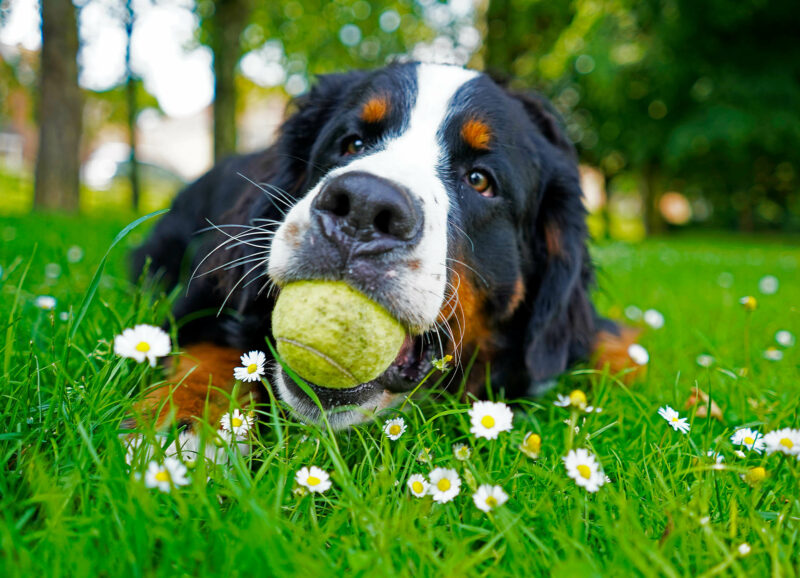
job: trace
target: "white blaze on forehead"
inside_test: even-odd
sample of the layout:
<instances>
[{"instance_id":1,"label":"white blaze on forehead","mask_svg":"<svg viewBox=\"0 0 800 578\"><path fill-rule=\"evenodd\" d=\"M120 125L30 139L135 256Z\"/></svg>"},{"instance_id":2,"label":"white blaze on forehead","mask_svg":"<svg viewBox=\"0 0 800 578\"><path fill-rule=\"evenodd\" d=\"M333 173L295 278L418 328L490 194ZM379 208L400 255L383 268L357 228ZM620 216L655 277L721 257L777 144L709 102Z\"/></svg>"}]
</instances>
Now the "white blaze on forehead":
<instances>
[{"instance_id":1,"label":"white blaze on forehead","mask_svg":"<svg viewBox=\"0 0 800 578\"><path fill-rule=\"evenodd\" d=\"M274 238L268 271L280 284L280 276L291 269L291 251L283 237L285 225L290 222L301 225L308 223L310 206L323 185L333 177L353 171L363 171L395 182L404 186L420 201L424 218L424 229L419 242L407 260L420 262L420 267L415 270L400 268L396 278L398 289L392 300L406 322L420 330L427 329L435 323L444 299L447 280L446 269L449 200L446 187L439 174L440 169L446 169L448 160L439 133L448 117L453 97L464 84L477 77L477 72L453 66L428 64L420 64L417 69L417 93L409 115L406 129L401 133L384 141L382 149L356 159L347 165L331 172L300 202L292 209Z\"/></svg>"}]
</instances>

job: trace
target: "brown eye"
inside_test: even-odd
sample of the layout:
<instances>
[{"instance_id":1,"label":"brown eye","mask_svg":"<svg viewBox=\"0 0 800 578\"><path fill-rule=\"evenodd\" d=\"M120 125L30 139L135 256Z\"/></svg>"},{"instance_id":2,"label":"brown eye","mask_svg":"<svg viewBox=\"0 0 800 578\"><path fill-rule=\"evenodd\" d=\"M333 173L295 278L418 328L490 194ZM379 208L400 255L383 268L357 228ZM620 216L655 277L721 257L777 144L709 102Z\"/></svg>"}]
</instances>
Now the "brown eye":
<instances>
[{"instance_id":1,"label":"brown eye","mask_svg":"<svg viewBox=\"0 0 800 578\"><path fill-rule=\"evenodd\" d=\"M360 137L356 136L352 136L347 139L344 143L344 155L353 155L358 154L363 151L365 147L365 143Z\"/></svg>"},{"instance_id":2,"label":"brown eye","mask_svg":"<svg viewBox=\"0 0 800 578\"><path fill-rule=\"evenodd\" d=\"M469 185L483 196L488 197L494 197L494 192L491 186L491 181L488 175L484 172L480 170L472 170L467 175L466 180Z\"/></svg>"}]
</instances>

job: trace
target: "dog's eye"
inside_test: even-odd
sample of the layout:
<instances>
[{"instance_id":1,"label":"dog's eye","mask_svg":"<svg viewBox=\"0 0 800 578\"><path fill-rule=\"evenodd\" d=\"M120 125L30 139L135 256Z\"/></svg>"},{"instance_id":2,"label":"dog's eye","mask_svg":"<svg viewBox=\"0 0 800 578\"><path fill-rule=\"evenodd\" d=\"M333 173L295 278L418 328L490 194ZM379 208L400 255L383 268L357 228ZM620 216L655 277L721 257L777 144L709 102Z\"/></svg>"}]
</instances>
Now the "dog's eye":
<instances>
[{"instance_id":1,"label":"dog's eye","mask_svg":"<svg viewBox=\"0 0 800 578\"><path fill-rule=\"evenodd\" d=\"M488 197L493 197L494 193L489 176L485 172L476 169L469 172L466 177L466 180L469 185L483 196Z\"/></svg>"},{"instance_id":2,"label":"dog's eye","mask_svg":"<svg viewBox=\"0 0 800 578\"><path fill-rule=\"evenodd\" d=\"M355 135L347 138L343 143L343 147L342 147L344 155L353 155L358 154L365 149L365 144L361 137Z\"/></svg>"}]
</instances>

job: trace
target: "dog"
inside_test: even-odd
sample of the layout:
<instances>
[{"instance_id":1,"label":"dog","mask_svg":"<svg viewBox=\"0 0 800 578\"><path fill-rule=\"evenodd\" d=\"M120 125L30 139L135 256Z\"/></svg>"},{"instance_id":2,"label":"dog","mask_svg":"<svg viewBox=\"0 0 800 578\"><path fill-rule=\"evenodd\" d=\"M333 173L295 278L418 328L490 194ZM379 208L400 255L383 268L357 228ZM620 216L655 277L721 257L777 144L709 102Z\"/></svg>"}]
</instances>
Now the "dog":
<instances>
[{"instance_id":1,"label":"dog","mask_svg":"<svg viewBox=\"0 0 800 578\"><path fill-rule=\"evenodd\" d=\"M431 369L433 360L451 354L455 363L450 388L466 383L464 394L483 395L488 372L494 388L503 388L507 398L542 395L571 364L591 359L615 372L632 365L626 351L636 335L597 315L590 299L593 277L576 153L552 107L540 95L515 93L483 73L455 66L406 62L379 69L322 76L310 91L294 101L274 144L263 152L227 159L183 190L132 259L136 277L145 268L160 275L167 287L189 286L173 307L182 353L173 364L171 384L148 395L143 406L159 413L158 419L189 427L201 415L214 424L230 406L234 369L243 351L267 349L272 308L282 285L309 279L344 281L382 305L407 329L406 342L393 364L378 378L347 390L311 384L334 428L347 428L402 400ZM269 380L279 398L303 420L319 421L320 409L276 363ZM265 400L266 389L259 383L237 387L239 399Z\"/></svg>"}]
</instances>

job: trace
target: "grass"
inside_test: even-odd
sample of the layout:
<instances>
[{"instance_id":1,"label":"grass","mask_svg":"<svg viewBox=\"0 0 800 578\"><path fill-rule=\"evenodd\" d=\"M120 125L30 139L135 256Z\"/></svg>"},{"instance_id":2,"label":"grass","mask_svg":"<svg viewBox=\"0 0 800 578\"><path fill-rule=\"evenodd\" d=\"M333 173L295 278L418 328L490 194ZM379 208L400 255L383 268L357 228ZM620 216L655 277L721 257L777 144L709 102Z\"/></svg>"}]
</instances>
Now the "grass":
<instances>
[{"instance_id":1,"label":"grass","mask_svg":"<svg viewBox=\"0 0 800 578\"><path fill-rule=\"evenodd\" d=\"M736 458L728 439L735 427L799 427L800 346L785 349L783 361L771 362L761 356L780 328L800 335L796 285L800 260L796 243L695 236L635 245L613 244L596 247L600 286L595 299L603 312L620 315L629 304L662 311L666 325L642 338L651 358L646 378L629 388L605 375L579 370L564 376L555 392L540 400L518 400L513 431L492 442L469 435L468 405L435 391L417 396L402 409L409 430L396 442L389 442L379 427L395 410L371 424L338 434L293 421L281 406L258 407L261 426L251 457L230 450L228 466L193 465L190 485L164 495L148 488L131 473L118 437L120 424L142 387L164 378L161 373L111 354L113 336L136 322L162 323L169 309L169 300L150 287L135 287L126 280L124 254L143 236L147 223L136 229L114 249L82 323L73 325L96 268L115 235L128 223L123 218L89 221L37 214L0 220L0 510L0 576L312 576L324 573L360 575L537 575L600 576L796 575L800 566L800 462L777 455ZM427 473L433 466L417 462L417 454L427 447L435 465L458 468L465 485L454 502L442 505L411 497L404 483L413 472ZM611 479L597 494L587 494L567 477L561 460L570 445L594 451ZM298 497L292 492L295 471L313 463L332 473L334 487L324 495ZM571 413L552 404L556 392L567 393L578 387L604 412L578 417L576 434L564 422ZM472 480L502 485L511 499L489 516L477 510L470 499ZM711 394L722 410L722 420L703 419L683 407L695 384ZM656 412L666 402L691 418L691 434L674 433ZM534 462L516 450L527 430L543 437L542 457ZM770 273L782 282L776 295L758 294L758 280ZM475 449L468 463L454 461L450 444L465 442ZM750 468L762 465L769 477L752 487L739 478ZM59 300L53 313L36 308L33 300L44 293ZM759 308L749 316L737 302L746 293L758 296ZM712 469L707 450L720 451L726 458L724 470ZM706 352L718 361L711 369L698 366L694 358ZM492 397L503 400L503 383L491 383ZM737 552L743 542L752 546L748 556Z\"/></svg>"}]
</instances>

